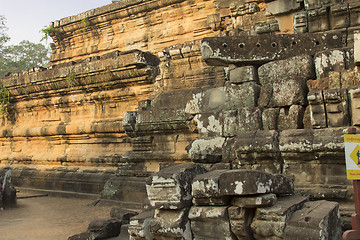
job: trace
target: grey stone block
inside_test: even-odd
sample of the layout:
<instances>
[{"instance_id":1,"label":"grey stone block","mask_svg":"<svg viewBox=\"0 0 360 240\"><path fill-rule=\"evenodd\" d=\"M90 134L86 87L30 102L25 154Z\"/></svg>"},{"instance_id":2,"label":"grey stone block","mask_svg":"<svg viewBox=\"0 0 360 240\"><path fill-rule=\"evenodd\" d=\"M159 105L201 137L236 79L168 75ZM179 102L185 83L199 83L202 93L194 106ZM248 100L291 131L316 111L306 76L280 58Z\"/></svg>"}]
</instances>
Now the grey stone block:
<instances>
[{"instance_id":1,"label":"grey stone block","mask_svg":"<svg viewBox=\"0 0 360 240\"><path fill-rule=\"evenodd\" d=\"M109 218L105 219L98 219L94 220L89 224L88 229L87 231L91 233L91 239L105 239L114 237L119 236L122 223L122 220L114 218Z\"/></svg>"},{"instance_id":2,"label":"grey stone block","mask_svg":"<svg viewBox=\"0 0 360 240\"><path fill-rule=\"evenodd\" d=\"M228 208L228 212L230 220L231 230L236 236L239 240L250 240L254 239L253 234L251 228L251 224L253 220L253 218L255 214L255 209L253 208L244 208L233 206L232 206Z\"/></svg>"},{"instance_id":3,"label":"grey stone block","mask_svg":"<svg viewBox=\"0 0 360 240\"><path fill-rule=\"evenodd\" d=\"M259 130L255 131L247 131L238 133L236 137L231 139L228 139L224 145L223 150L223 160L226 161L231 162L234 168L240 168L262 170L269 172L275 173L279 173L281 168L280 155L278 144L278 132L271 130Z\"/></svg>"},{"instance_id":4,"label":"grey stone block","mask_svg":"<svg viewBox=\"0 0 360 240\"><path fill-rule=\"evenodd\" d=\"M193 181L192 185L192 189L193 203L196 205L228 205L230 201L229 197L221 195L219 187L219 178L221 174L228 170L215 170L210 172L209 172L196 176Z\"/></svg>"},{"instance_id":5,"label":"grey stone block","mask_svg":"<svg viewBox=\"0 0 360 240\"><path fill-rule=\"evenodd\" d=\"M350 125L349 104L348 98L347 91L346 89L333 89L329 90L323 90L325 104L326 108L327 118L327 125L330 127L337 127L348 126Z\"/></svg>"},{"instance_id":6,"label":"grey stone block","mask_svg":"<svg viewBox=\"0 0 360 240\"><path fill-rule=\"evenodd\" d=\"M262 194L266 193L285 194L292 194L294 190L293 182L284 176L282 175L277 175L255 170L246 170L240 169L238 170L230 170L225 172L221 174L219 178L220 194L223 195L240 195L238 196L247 195Z\"/></svg>"},{"instance_id":7,"label":"grey stone block","mask_svg":"<svg viewBox=\"0 0 360 240\"><path fill-rule=\"evenodd\" d=\"M267 108L263 110L262 115L262 121L263 129L266 130L277 130L278 128L278 119L280 111L278 108Z\"/></svg>"},{"instance_id":8,"label":"grey stone block","mask_svg":"<svg viewBox=\"0 0 360 240\"><path fill-rule=\"evenodd\" d=\"M357 89L353 89L349 90L349 92L351 103L351 111L352 113L351 118L352 124L357 126L360 125L360 88L355 88Z\"/></svg>"},{"instance_id":9,"label":"grey stone block","mask_svg":"<svg viewBox=\"0 0 360 240\"><path fill-rule=\"evenodd\" d=\"M123 224L128 224L131 217L138 215L138 212L133 211L124 209L123 208L113 207L110 212L111 219L112 218L114 218L121 219Z\"/></svg>"},{"instance_id":10,"label":"grey stone block","mask_svg":"<svg viewBox=\"0 0 360 240\"><path fill-rule=\"evenodd\" d=\"M231 231L230 228L228 213L227 211L228 207L210 206L193 206L190 210L189 214L189 218L191 221L191 229L193 233L194 240L207 239L216 240L220 239L235 240L237 239Z\"/></svg>"},{"instance_id":11,"label":"grey stone block","mask_svg":"<svg viewBox=\"0 0 360 240\"><path fill-rule=\"evenodd\" d=\"M281 83L290 80L307 81L305 80L311 79L315 77L314 68L314 64L311 56L307 55L300 55L283 60L273 61L260 66L258 70L259 78L261 85L268 83Z\"/></svg>"},{"instance_id":12,"label":"grey stone block","mask_svg":"<svg viewBox=\"0 0 360 240\"><path fill-rule=\"evenodd\" d=\"M179 239L190 240L192 239L192 235L190 222L188 218L189 208L185 208L181 209L175 210L160 209L156 209L155 212L154 218L150 221L149 226L149 231L153 234L155 239Z\"/></svg>"},{"instance_id":13,"label":"grey stone block","mask_svg":"<svg viewBox=\"0 0 360 240\"><path fill-rule=\"evenodd\" d=\"M331 6L330 11L329 17L330 21L330 25L331 29L337 29L350 27L350 14L348 6L348 3L343 3L345 4L337 4L333 6Z\"/></svg>"},{"instance_id":14,"label":"grey stone block","mask_svg":"<svg viewBox=\"0 0 360 240\"><path fill-rule=\"evenodd\" d=\"M310 105L310 112L311 124L313 128L323 128L327 127L327 123L325 107L323 93L321 90L313 90L308 93L308 94L307 98Z\"/></svg>"},{"instance_id":15,"label":"grey stone block","mask_svg":"<svg viewBox=\"0 0 360 240\"><path fill-rule=\"evenodd\" d=\"M293 213L291 217L286 226L284 234L284 239L300 240L307 239L321 239L336 240L341 239L342 233L340 220L339 203L322 200L321 201L309 202L305 203L303 208Z\"/></svg>"},{"instance_id":16,"label":"grey stone block","mask_svg":"<svg viewBox=\"0 0 360 240\"><path fill-rule=\"evenodd\" d=\"M277 198L276 194L270 193L268 194L264 194L252 196L239 196L241 197L236 196L232 197L231 204L233 206L235 206L245 208L250 208L265 207L269 207L273 206L276 202Z\"/></svg>"},{"instance_id":17,"label":"grey stone block","mask_svg":"<svg viewBox=\"0 0 360 240\"><path fill-rule=\"evenodd\" d=\"M257 69L253 66L245 66L243 67L237 67L233 69L230 69L229 74L229 79L231 83L237 84L247 82L258 82L258 78Z\"/></svg>"},{"instance_id":18,"label":"grey stone block","mask_svg":"<svg viewBox=\"0 0 360 240\"><path fill-rule=\"evenodd\" d=\"M145 211L147 212L143 212L138 215L131 218L129 223L128 232L130 236L130 240L151 240L155 238L152 235L149 230L149 225L150 221L154 216L154 211Z\"/></svg>"},{"instance_id":19,"label":"grey stone block","mask_svg":"<svg viewBox=\"0 0 360 240\"><path fill-rule=\"evenodd\" d=\"M294 212L302 208L303 204L307 201L307 197L293 196L285 197L279 198L276 204L270 207L261 208L257 208L251 227L254 234L255 239L283 239L284 235L284 231L287 223Z\"/></svg>"},{"instance_id":20,"label":"grey stone block","mask_svg":"<svg viewBox=\"0 0 360 240\"><path fill-rule=\"evenodd\" d=\"M253 107L255 108L242 108L238 109L238 131L240 132L245 131L258 130L262 128L261 110L262 109L258 108Z\"/></svg>"},{"instance_id":21,"label":"grey stone block","mask_svg":"<svg viewBox=\"0 0 360 240\"><path fill-rule=\"evenodd\" d=\"M301 6L299 2L295 0L276 0L278 1L273 1L266 3L267 9L267 11L274 15L282 14L287 13L291 11L297 10L301 8Z\"/></svg>"},{"instance_id":22,"label":"grey stone block","mask_svg":"<svg viewBox=\"0 0 360 240\"><path fill-rule=\"evenodd\" d=\"M327 31L328 30L330 29L328 18L328 11L327 7L321 7L323 8L319 8L311 10L308 11L308 21L309 31L310 33Z\"/></svg>"},{"instance_id":23,"label":"grey stone block","mask_svg":"<svg viewBox=\"0 0 360 240\"><path fill-rule=\"evenodd\" d=\"M207 172L204 168L197 164L185 163L183 164L175 164L172 166L161 170L148 179L146 186L148 197L151 205L157 208L162 209L180 209L192 205L191 184L195 176Z\"/></svg>"},{"instance_id":24,"label":"grey stone block","mask_svg":"<svg viewBox=\"0 0 360 240\"><path fill-rule=\"evenodd\" d=\"M220 162L222 158L222 154L223 146L225 142L225 138L223 137L214 137L216 138L201 139L197 139L192 142L187 148L187 150L191 158L194 162L209 163L215 163Z\"/></svg>"},{"instance_id":25,"label":"grey stone block","mask_svg":"<svg viewBox=\"0 0 360 240\"><path fill-rule=\"evenodd\" d=\"M293 105L288 108L281 108L279 113L278 122L278 130L294 129L298 129L303 128L303 118L305 110L305 108L299 105Z\"/></svg>"},{"instance_id":26,"label":"grey stone block","mask_svg":"<svg viewBox=\"0 0 360 240\"><path fill-rule=\"evenodd\" d=\"M235 109L245 107L255 107L258 105L257 103L259 96L261 88L260 85L259 85L254 82L246 82L241 84L237 85L236 84L226 83L225 89L226 95L226 106L225 104L226 109Z\"/></svg>"},{"instance_id":27,"label":"grey stone block","mask_svg":"<svg viewBox=\"0 0 360 240\"><path fill-rule=\"evenodd\" d=\"M329 50L321 52L316 54L314 58L316 72L316 76L318 79L321 78L328 77L330 71L340 71L346 68L346 55L344 51L340 49L337 49L333 50Z\"/></svg>"}]
</instances>

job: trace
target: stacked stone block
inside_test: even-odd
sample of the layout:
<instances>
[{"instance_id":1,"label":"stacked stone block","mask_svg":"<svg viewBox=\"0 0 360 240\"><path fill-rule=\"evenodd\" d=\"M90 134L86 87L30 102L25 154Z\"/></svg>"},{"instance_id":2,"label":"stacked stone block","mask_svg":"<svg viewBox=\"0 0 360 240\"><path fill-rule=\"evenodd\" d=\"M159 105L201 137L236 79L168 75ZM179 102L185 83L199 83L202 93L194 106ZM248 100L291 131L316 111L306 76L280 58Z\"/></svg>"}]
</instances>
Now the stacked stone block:
<instances>
[{"instance_id":1,"label":"stacked stone block","mask_svg":"<svg viewBox=\"0 0 360 240\"><path fill-rule=\"evenodd\" d=\"M144 213L132 218L129 227L130 239L208 239L225 240L290 239L286 236L292 236L292 229L296 230L296 237L311 235L312 239L320 239L324 236L328 239L337 239L341 236L338 203L324 201L308 202L307 197L293 195L294 186L291 180L282 175L266 173L262 171L238 169L234 170L215 170L207 172L197 164L177 164L161 171L150 178L147 186L150 204L156 207L155 212ZM297 223L299 217L301 221ZM302 228L302 232L297 231Z\"/></svg>"}]
</instances>

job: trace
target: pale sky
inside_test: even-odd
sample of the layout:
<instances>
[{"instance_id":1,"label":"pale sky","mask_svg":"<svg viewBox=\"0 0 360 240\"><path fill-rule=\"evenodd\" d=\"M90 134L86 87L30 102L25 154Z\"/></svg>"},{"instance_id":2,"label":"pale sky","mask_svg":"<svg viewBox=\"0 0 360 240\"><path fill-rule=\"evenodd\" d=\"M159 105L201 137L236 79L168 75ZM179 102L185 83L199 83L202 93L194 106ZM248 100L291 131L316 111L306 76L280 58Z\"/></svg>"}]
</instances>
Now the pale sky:
<instances>
[{"instance_id":1,"label":"pale sky","mask_svg":"<svg viewBox=\"0 0 360 240\"><path fill-rule=\"evenodd\" d=\"M109 4L113 1L110 0L0 0L0 14L6 17L7 21L6 25L8 28L8 35L11 37L10 44L17 44L23 40L28 40L35 43L39 42L43 35L40 31L43 28L48 26L50 22L66 17L74 15L95 8ZM43 44L46 44L44 40Z\"/></svg>"}]
</instances>

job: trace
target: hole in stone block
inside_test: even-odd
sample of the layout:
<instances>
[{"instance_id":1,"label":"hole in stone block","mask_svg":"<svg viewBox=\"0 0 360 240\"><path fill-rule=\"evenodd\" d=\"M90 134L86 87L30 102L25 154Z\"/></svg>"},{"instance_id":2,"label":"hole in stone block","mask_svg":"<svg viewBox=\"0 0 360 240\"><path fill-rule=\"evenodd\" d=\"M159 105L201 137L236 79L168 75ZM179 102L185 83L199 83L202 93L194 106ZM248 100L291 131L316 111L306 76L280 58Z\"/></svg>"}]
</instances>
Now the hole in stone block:
<instances>
[{"instance_id":1,"label":"hole in stone block","mask_svg":"<svg viewBox=\"0 0 360 240\"><path fill-rule=\"evenodd\" d=\"M225 48L227 48L227 44L225 43L224 43L221 45Z\"/></svg>"},{"instance_id":2,"label":"hole in stone block","mask_svg":"<svg viewBox=\"0 0 360 240\"><path fill-rule=\"evenodd\" d=\"M305 222L309 222L310 221L310 217L305 217L305 220L304 218Z\"/></svg>"},{"instance_id":3,"label":"hole in stone block","mask_svg":"<svg viewBox=\"0 0 360 240\"><path fill-rule=\"evenodd\" d=\"M321 44L319 43L321 42L317 41L314 43L318 46Z\"/></svg>"},{"instance_id":4,"label":"hole in stone block","mask_svg":"<svg viewBox=\"0 0 360 240\"><path fill-rule=\"evenodd\" d=\"M295 41L293 41L292 44L294 46L298 43Z\"/></svg>"},{"instance_id":5,"label":"hole in stone block","mask_svg":"<svg viewBox=\"0 0 360 240\"><path fill-rule=\"evenodd\" d=\"M276 42L272 42L271 45L274 49L277 45L277 43Z\"/></svg>"},{"instance_id":6,"label":"hole in stone block","mask_svg":"<svg viewBox=\"0 0 360 240\"><path fill-rule=\"evenodd\" d=\"M261 44L260 43L256 43L256 47L261 47Z\"/></svg>"},{"instance_id":7,"label":"hole in stone block","mask_svg":"<svg viewBox=\"0 0 360 240\"><path fill-rule=\"evenodd\" d=\"M240 47L238 48L244 48L245 46L245 44L244 43L240 43L238 46Z\"/></svg>"}]
</instances>

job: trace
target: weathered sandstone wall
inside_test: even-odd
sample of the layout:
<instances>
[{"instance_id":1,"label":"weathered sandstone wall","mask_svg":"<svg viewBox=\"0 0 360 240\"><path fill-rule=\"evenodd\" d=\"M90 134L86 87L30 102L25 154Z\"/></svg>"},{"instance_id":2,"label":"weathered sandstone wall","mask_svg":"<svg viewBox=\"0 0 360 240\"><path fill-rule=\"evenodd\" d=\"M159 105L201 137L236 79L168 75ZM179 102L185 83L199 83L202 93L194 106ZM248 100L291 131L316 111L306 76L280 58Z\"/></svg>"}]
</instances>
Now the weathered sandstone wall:
<instances>
[{"instance_id":1,"label":"weathered sandstone wall","mask_svg":"<svg viewBox=\"0 0 360 240\"><path fill-rule=\"evenodd\" d=\"M121 1L52 23L50 28L54 41L50 66L8 76L2 81L11 96L8 112L0 121L0 161L2 165L11 165L17 169L13 174L31 179L26 182L18 180L19 185L34 187L35 178L39 188L65 189L65 184L56 178L51 186L46 184L46 176L52 176L54 172L73 173L83 177L69 177L66 184L85 178L90 168L107 176L98 182L107 182L102 193L103 198L142 202L145 195L144 178L173 162L199 162L208 167L258 169L294 177L296 190L317 199L333 199L343 203L350 202L352 190L350 182L346 178L342 136L349 126L359 126L357 102L360 83L358 70L354 60L354 31L360 28L360 4L356 1L314 0L294 1L257 1L241 0L187 1L183 0L161 1ZM78 187L77 192L95 192L96 188ZM343 214L351 212L344 203L340 208ZM131 190L136 197L128 197ZM72 191L68 185L65 190Z\"/></svg>"}]
</instances>

